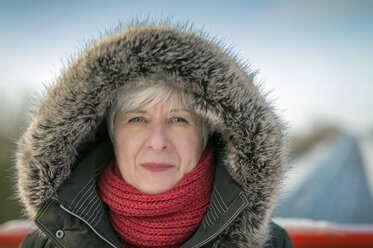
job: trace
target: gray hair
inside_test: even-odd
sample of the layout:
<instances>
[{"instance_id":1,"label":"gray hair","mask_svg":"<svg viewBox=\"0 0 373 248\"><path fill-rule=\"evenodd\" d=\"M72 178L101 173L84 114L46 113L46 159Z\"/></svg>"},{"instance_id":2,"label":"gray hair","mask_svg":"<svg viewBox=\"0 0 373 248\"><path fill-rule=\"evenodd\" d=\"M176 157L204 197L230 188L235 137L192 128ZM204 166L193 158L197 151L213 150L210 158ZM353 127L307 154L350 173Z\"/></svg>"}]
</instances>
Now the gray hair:
<instances>
[{"instance_id":1,"label":"gray hair","mask_svg":"<svg viewBox=\"0 0 373 248\"><path fill-rule=\"evenodd\" d=\"M146 108L150 108L157 104L162 104L168 100L171 100L170 109L178 108L178 105L181 101L187 109L193 113L196 117L200 119L202 126L202 151L205 148L209 137L209 130L208 123L205 118L197 114L194 110L190 108L190 96L181 89L173 86L169 83L163 80L148 78L146 79L142 79L134 83L130 89L124 87L118 92L109 112L107 119L107 125L109 134L112 141L114 136L114 123L116 116L134 110L144 103L148 103Z\"/></svg>"}]
</instances>

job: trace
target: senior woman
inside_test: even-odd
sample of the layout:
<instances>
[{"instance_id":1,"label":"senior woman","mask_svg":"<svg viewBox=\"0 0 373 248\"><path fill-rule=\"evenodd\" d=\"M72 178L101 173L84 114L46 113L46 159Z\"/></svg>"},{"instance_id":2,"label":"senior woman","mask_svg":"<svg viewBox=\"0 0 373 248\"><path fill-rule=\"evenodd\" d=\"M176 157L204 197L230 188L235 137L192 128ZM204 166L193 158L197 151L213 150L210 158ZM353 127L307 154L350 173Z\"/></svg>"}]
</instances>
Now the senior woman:
<instances>
[{"instance_id":1,"label":"senior woman","mask_svg":"<svg viewBox=\"0 0 373 248\"><path fill-rule=\"evenodd\" d=\"M238 64L230 54L216 44L184 28L161 25L134 24L127 28L111 34L87 48L61 75L42 100L29 127L19 142L17 157L18 194L29 217L33 219L37 227L23 242L22 247L292 247L290 238L284 230L269 220L284 169L285 153L281 123L268 103L253 84L253 74Z\"/></svg>"}]
</instances>

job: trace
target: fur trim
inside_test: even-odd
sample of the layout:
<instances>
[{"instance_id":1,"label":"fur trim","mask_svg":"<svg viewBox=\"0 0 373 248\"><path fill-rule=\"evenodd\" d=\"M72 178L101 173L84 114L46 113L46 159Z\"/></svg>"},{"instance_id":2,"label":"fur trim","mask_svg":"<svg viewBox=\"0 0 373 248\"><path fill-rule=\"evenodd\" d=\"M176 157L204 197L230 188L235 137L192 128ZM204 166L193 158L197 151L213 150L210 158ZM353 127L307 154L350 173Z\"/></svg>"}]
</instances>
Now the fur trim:
<instances>
[{"instance_id":1,"label":"fur trim","mask_svg":"<svg viewBox=\"0 0 373 248\"><path fill-rule=\"evenodd\" d=\"M261 246L267 238L269 216L274 205L285 162L285 154L282 124L264 98L253 83L254 74L246 71L245 67L236 62L233 56L216 42L185 29L164 25L150 25L138 24L113 34L92 45L74 61L70 65L42 100L29 127L19 142L17 155L18 187L19 195L26 208L28 215L33 219L44 202L51 197L69 176L78 159L80 147L91 137L105 120L108 109L119 87L128 87L139 78L145 78L155 74L163 76L177 87L181 87L193 97L193 106L210 121L215 131L220 135L224 148L220 156L227 166L227 171L238 184L243 188L250 203L238 219L220 235L213 247L254 247Z\"/></svg>"}]
</instances>

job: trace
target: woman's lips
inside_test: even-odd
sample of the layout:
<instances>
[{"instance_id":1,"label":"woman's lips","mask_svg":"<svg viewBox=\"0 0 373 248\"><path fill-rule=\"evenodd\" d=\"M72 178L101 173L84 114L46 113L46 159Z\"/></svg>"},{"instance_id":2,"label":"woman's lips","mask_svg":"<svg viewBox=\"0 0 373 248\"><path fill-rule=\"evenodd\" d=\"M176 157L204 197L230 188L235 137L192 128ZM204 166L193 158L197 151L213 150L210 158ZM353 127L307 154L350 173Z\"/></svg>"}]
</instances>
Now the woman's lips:
<instances>
[{"instance_id":1,"label":"woman's lips","mask_svg":"<svg viewBox=\"0 0 373 248\"><path fill-rule=\"evenodd\" d=\"M158 173L163 172L172 168L173 167L174 167L173 165L161 163L143 163L139 165L141 166L147 170L151 172Z\"/></svg>"}]
</instances>

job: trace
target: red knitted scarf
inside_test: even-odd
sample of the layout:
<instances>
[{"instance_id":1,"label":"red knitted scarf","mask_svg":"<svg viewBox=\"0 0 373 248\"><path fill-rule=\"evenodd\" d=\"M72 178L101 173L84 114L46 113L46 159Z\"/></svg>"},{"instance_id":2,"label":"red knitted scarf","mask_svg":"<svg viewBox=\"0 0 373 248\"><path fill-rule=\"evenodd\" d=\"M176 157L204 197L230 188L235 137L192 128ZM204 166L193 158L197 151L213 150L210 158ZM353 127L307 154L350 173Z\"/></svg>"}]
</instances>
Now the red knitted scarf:
<instances>
[{"instance_id":1,"label":"red knitted scarf","mask_svg":"<svg viewBox=\"0 0 373 248\"><path fill-rule=\"evenodd\" d=\"M205 216L210 202L213 182L213 150L211 147L206 149L202 155L199 164L191 172L186 175L172 188L164 193L156 195L149 195L139 191L124 181L122 177L115 161L110 162L100 177L98 184L100 197L109 206L109 219L123 246L124 247L179 247L187 240L191 237Z\"/></svg>"}]
</instances>

